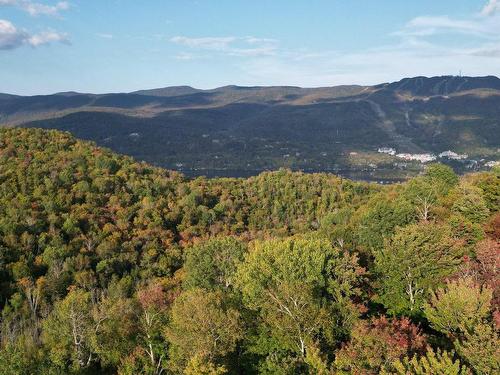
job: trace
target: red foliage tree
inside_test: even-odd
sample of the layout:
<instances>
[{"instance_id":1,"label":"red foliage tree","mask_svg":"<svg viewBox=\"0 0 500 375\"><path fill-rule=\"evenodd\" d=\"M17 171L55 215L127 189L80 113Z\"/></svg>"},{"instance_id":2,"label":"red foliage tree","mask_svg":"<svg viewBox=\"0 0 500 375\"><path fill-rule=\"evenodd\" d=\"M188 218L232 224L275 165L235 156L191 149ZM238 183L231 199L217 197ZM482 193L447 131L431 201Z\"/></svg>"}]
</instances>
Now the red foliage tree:
<instances>
[{"instance_id":1,"label":"red foliage tree","mask_svg":"<svg viewBox=\"0 0 500 375\"><path fill-rule=\"evenodd\" d=\"M485 239L476 245L475 254L477 256L473 259L467 258L457 276L460 277L471 277L480 285L485 285L493 290L492 310L495 311L500 310L500 273L499 269L500 261L500 242L492 239Z\"/></svg>"},{"instance_id":2,"label":"red foliage tree","mask_svg":"<svg viewBox=\"0 0 500 375\"><path fill-rule=\"evenodd\" d=\"M486 232L491 238L495 240L500 241L500 213L496 213L491 219L488 223L486 227Z\"/></svg>"},{"instance_id":3,"label":"red foliage tree","mask_svg":"<svg viewBox=\"0 0 500 375\"><path fill-rule=\"evenodd\" d=\"M352 333L352 337L350 342L343 346L336 356L335 364L338 370L356 374L377 374L384 370L390 370L393 362L405 356L412 356L416 354L425 352L427 344L426 337L421 333L420 329L407 318L395 319L390 320L383 316L379 318L375 318L370 321L360 321L354 329Z\"/></svg>"}]
</instances>

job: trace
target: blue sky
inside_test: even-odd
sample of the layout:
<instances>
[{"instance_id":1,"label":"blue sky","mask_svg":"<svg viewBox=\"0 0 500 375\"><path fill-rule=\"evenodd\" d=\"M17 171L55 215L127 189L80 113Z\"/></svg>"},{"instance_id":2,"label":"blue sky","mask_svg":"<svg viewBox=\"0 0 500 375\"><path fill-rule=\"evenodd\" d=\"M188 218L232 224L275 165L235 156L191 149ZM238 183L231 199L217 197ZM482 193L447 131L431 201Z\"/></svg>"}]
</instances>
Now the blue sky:
<instances>
[{"instance_id":1,"label":"blue sky","mask_svg":"<svg viewBox=\"0 0 500 375\"><path fill-rule=\"evenodd\" d=\"M211 88L230 84L245 85L295 85L311 87L345 84L373 84L397 80L408 76L458 74L460 70L466 75L500 75L500 0L219 0L74 0L62 1L40 0L0 0L0 92L31 95L73 90L83 92L126 92L138 89L178 85L189 85L200 88Z\"/></svg>"}]
</instances>

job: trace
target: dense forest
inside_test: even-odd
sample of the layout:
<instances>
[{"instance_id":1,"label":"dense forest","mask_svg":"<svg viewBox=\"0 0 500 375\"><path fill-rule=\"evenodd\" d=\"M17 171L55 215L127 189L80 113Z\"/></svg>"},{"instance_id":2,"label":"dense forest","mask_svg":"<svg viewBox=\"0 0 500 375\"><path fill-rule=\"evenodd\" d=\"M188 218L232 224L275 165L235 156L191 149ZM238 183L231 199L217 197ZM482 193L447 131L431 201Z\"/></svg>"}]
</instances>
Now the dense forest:
<instances>
[{"instance_id":1,"label":"dense forest","mask_svg":"<svg viewBox=\"0 0 500 375\"><path fill-rule=\"evenodd\" d=\"M423 174L404 183L385 186L347 180L328 174L307 174L282 170L246 179L193 179L121 156L63 132L34 129L0 129L0 373L4 374L343 374L500 374L500 283L498 267L500 259L500 169L458 177L447 165L429 165Z\"/></svg>"}]
</instances>

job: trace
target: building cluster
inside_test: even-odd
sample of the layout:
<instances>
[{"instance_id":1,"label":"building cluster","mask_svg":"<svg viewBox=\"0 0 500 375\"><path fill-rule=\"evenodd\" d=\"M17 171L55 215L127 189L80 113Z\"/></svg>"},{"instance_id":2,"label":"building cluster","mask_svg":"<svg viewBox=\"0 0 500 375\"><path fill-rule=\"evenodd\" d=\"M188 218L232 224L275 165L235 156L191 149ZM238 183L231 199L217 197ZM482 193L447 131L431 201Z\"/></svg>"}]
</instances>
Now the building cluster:
<instances>
[{"instance_id":1,"label":"building cluster","mask_svg":"<svg viewBox=\"0 0 500 375\"><path fill-rule=\"evenodd\" d=\"M436 156L428 153L420 154L400 153L395 155L397 157L404 160L411 161L418 161L422 163L425 163L430 162L436 160Z\"/></svg>"},{"instance_id":2,"label":"building cluster","mask_svg":"<svg viewBox=\"0 0 500 375\"><path fill-rule=\"evenodd\" d=\"M446 158L454 160L464 160L468 158L468 155L466 154L458 154L452 151L448 150L441 153L439 155L440 158Z\"/></svg>"},{"instance_id":3,"label":"building cluster","mask_svg":"<svg viewBox=\"0 0 500 375\"><path fill-rule=\"evenodd\" d=\"M443 158L451 160L462 161L466 163L464 166L469 169L476 169L479 161L473 160L469 160L469 155L465 154L459 154L453 151L449 150L441 152L437 156L431 153L416 154L406 153L398 153L394 148L388 147L381 147L376 150L380 153L387 154L406 161L417 161L421 163L426 163L434 161L438 158L444 159ZM485 162L485 160L481 159L480 163L484 163L484 167L491 167L500 166L500 161L491 161ZM405 168L407 164L395 163L394 166L400 168Z\"/></svg>"},{"instance_id":4,"label":"building cluster","mask_svg":"<svg viewBox=\"0 0 500 375\"><path fill-rule=\"evenodd\" d=\"M388 147L381 147L376 150L380 153L389 154L387 155L395 156L398 158L409 161L418 161L424 163L434 161L438 158L446 158L452 160L466 160L469 156L465 154L459 154L449 150L442 152L437 156L431 153L416 154L406 153L398 153L394 148Z\"/></svg>"},{"instance_id":5,"label":"building cluster","mask_svg":"<svg viewBox=\"0 0 500 375\"><path fill-rule=\"evenodd\" d=\"M420 154L400 153L398 154L394 148L386 147L382 147L377 150L380 153L389 154L387 155L395 156L398 158L409 161L419 161L422 163L424 163L436 160L436 156L432 154L424 153L426 154Z\"/></svg>"}]
</instances>

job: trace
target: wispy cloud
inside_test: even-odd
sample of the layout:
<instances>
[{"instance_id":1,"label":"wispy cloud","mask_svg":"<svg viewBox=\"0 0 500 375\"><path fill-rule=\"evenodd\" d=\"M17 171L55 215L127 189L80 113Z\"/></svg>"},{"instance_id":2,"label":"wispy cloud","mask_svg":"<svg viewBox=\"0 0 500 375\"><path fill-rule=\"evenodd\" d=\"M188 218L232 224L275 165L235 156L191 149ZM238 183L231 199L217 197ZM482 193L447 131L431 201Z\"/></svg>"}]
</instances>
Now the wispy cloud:
<instances>
[{"instance_id":1,"label":"wispy cloud","mask_svg":"<svg viewBox=\"0 0 500 375\"><path fill-rule=\"evenodd\" d=\"M114 35L109 33L97 33L96 36L100 38L107 39L113 39L114 37Z\"/></svg>"},{"instance_id":2,"label":"wispy cloud","mask_svg":"<svg viewBox=\"0 0 500 375\"><path fill-rule=\"evenodd\" d=\"M175 36L170 39L171 42L182 45L192 48L198 48L212 50L225 50L229 48L230 44L236 41L238 39L235 37L207 37L193 38L182 36Z\"/></svg>"},{"instance_id":3,"label":"wispy cloud","mask_svg":"<svg viewBox=\"0 0 500 375\"><path fill-rule=\"evenodd\" d=\"M231 56L245 57L268 56L275 54L277 50L277 40L269 38L259 38L251 36L239 37L234 36L216 37L202 37L194 38L183 36L175 36L170 38L170 42L193 49L209 51Z\"/></svg>"},{"instance_id":4,"label":"wispy cloud","mask_svg":"<svg viewBox=\"0 0 500 375\"><path fill-rule=\"evenodd\" d=\"M19 29L9 21L5 20L0 20L0 50L11 50L26 45L33 47L37 47L55 42L58 42L68 44L69 42L67 35L55 31L49 30L34 34L31 34L25 30Z\"/></svg>"},{"instance_id":5,"label":"wispy cloud","mask_svg":"<svg viewBox=\"0 0 500 375\"><path fill-rule=\"evenodd\" d=\"M444 49L439 46L422 44L418 47L401 44L348 53L329 51L321 53L303 55L291 51L288 55L282 55L257 59L249 59L238 65L242 71L241 77L247 77L245 84L258 85L262 84L271 85L326 86L348 84L373 84L392 81L400 77L410 77L416 74L429 76L458 74L460 70L469 75L482 75L486 72L497 75L500 64L500 45L470 49L456 49L450 48Z\"/></svg>"},{"instance_id":6,"label":"wispy cloud","mask_svg":"<svg viewBox=\"0 0 500 375\"><path fill-rule=\"evenodd\" d=\"M359 83L370 84L391 81L398 77L411 76L418 74L431 76L456 74L461 70L468 75L500 74L500 12L492 11L493 5L498 6L500 0L488 2L487 7L489 11L457 18L446 15L436 16L419 16L409 21L400 29L391 34L395 42L358 51L344 51L330 50L316 51L307 49L295 50L275 49L273 55L247 59L238 65L242 72L241 76L248 77L248 84L291 84L316 86Z\"/></svg>"},{"instance_id":7,"label":"wispy cloud","mask_svg":"<svg viewBox=\"0 0 500 375\"><path fill-rule=\"evenodd\" d=\"M466 49L464 52L466 54L472 56L484 57L489 58L500 58L500 42L493 42L491 43L487 43L482 45L475 48ZM500 60L499 63L500 65Z\"/></svg>"},{"instance_id":8,"label":"wispy cloud","mask_svg":"<svg viewBox=\"0 0 500 375\"><path fill-rule=\"evenodd\" d=\"M417 17L408 22L402 29L394 33L395 36L408 37L418 37L420 38L429 37L441 34L462 34L487 39L495 39L499 38L500 32L500 20L498 16L493 16L486 19L471 16L465 19L457 19L445 15L441 16L425 16Z\"/></svg>"},{"instance_id":9,"label":"wispy cloud","mask_svg":"<svg viewBox=\"0 0 500 375\"><path fill-rule=\"evenodd\" d=\"M488 2L483 8L481 12L482 15L485 16L491 16L495 15L499 10L500 12L500 1L498 0L488 0Z\"/></svg>"},{"instance_id":10,"label":"wispy cloud","mask_svg":"<svg viewBox=\"0 0 500 375\"><path fill-rule=\"evenodd\" d=\"M54 31L48 30L50 31L44 31L30 36L26 39L26 43L33 47L36 47L52 43L53 42L59 42L65 44L70 44L67 34L59 33Z\"/></svg>"},{"instance_id":11,"label":"wispy cloud","mask_svg":"<svg viewBox=\"0 0 500 375\"><path fill-rule=\"evenodd\" d=\"M475 21L453 19L448 16L421 16L414 19L407 23L403 30L400 31L401 35L410 34L420 36L433 35L442 32L462 33L471 34L476 34L480 35L484 33L488 33L488 29L483 26L482 24Z\"/></svg>"},{"instance_id":12,"label":"wispy cloud","mask_svg":"<svg viewBox=\"0 0 500 375\"><path fill-rule=\"evenodd\" d=\"M181 52L176 55L175 54L175 59L179 60L188 61L198 59L200 56L187 52Z\"/></svg>"},{"instance_id":13,"label":"wispy cloud","mask_svg":"<svg viewBox=\"0 0 500 375\"><path fill-rule=\"evenodd\" d=\"M60 1L52 5L48 5L43 3L36 2L29 0L0 0L0 6L13 6L21 9L33 16L45 15L54 16L59 15L61 11L68 10L70 6L69 2L65 1Z\"/></svg>"}]
</instances>

